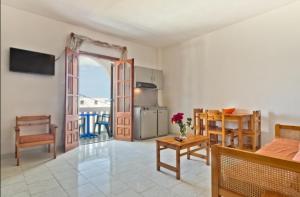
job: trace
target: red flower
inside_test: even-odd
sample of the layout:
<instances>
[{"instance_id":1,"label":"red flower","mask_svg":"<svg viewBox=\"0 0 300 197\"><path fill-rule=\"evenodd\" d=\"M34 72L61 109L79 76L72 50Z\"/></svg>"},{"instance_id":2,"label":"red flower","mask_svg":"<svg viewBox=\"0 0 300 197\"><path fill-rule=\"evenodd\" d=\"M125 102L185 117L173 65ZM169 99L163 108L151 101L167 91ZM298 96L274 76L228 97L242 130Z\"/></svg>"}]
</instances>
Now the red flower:
<instances>
[{"instance_id":1,"label":"red flower","mask_svg":"<svg viewBox=\"0 0 300 197\"><path fill-rule=\"evenodd\" d=\"M182 122L184 113L176 113L178 114L174 114L171 120L172 123L178 123Z\"/></svg>"}]
</instances>

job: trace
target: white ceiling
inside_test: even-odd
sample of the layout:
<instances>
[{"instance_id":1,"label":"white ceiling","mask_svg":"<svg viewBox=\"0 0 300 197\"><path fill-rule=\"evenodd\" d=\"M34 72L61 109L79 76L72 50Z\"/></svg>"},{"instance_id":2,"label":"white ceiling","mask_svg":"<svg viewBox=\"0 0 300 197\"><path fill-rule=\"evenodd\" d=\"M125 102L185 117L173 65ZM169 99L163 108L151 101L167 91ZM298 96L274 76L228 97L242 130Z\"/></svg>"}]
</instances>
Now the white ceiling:
<instances>
[{"instance_id":1,"label":"white ceiling","mask_svg":"<svg viewBox=\"0 0 300 197\"><path fill-rule=\"evenodd\" d=\"M131 40L157 47L161 47L186 40L210 32L214 30L246 19L282 6L297 0L2 0L1 3L4 4L58 20L82 26L98 31L122 37Z\"/></svg>"}]
</instances>

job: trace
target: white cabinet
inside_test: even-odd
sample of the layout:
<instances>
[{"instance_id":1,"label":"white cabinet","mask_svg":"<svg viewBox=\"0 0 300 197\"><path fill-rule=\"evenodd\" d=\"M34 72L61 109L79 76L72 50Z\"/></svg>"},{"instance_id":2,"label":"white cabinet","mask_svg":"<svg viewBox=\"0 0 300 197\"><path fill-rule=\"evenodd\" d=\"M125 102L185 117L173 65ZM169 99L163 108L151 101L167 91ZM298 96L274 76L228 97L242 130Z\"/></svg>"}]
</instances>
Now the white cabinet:
<instances>
[{"instance_id":1,"label":"white cabinet","mask_svg":"<svg viewBox=\"0 0 300 197\"><path fill-rule=\"evenodd\" d=\"M143 139L152 138L157 136L157 110L155 109L151 110L142 110L141 113L141 129L140 138Z\"/></svg>"},{"instance_id":2,"label":"white cabinet","mask_svg":"<svg viewBox=\"0 0 300 197\"><path fill-rule=\"evenodd\" d=\"M158 109L158 136L161 136L168 135L169 129L169 121L168 110L166 109Z\"/></svg>"},{"instance_id":3,"label":"white cabinet","mask_svg":"<svg viewBox=\"0 0 300 197\"><path fill-rule=\"evenodd\" d=\"M149 83L153 83L152 80L152 69L150 69L142 67L135 66L134 70L135 78L135 82L142 82Z\"/></svg>"},{"instance_id":4,"label":"white cabinet","mask_svg":"<svg viewBox=\"0 0 300 197\"><path fill-rule=\"evenodd\" d=\"M163 72L160 70L153 70L153 83L157 85L158 89L161 89L159 90L163 89Z\"/></svg>"},{"instance_id":5,"label":"white cabinet","mask_svg":"<svg viewBox=\"0 0 300 197\"><path fill-rule=\"evenodd\" d=\"M139 82L152 83L156 85L158 89L162 89L163 81L163 74L161 70L147 68L136 66L135 65L135 70L134 74L135 84L136 86L136 82Z\"/></svg>"}]
</instances>

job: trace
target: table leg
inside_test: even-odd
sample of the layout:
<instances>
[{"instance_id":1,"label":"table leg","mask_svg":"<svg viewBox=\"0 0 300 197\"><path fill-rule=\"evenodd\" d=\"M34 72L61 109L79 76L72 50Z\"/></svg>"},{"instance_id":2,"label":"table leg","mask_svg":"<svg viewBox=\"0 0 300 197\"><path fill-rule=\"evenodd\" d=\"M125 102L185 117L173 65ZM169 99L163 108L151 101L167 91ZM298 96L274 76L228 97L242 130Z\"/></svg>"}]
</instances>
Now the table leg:
<instances>
[{"instance_id":1,"label":"table leg","mask_svg":"<svg viewBox=\"0 0 300 197\"><path fill-rule=\"evenodd\" d=\"M241 117L238 121L238 140L239 138L238 142L239 140L238 145L239 143L239 148L242 149L243 148L243 144L242 131L242 121Z\"/></svg>"},{"instance_id":2,"label":"table leg","mask_svg":"<svg viewBox=\"0 0 300 197\"><path fill-rule=\"evenodd\" d=\"M190 147L188 147L187 150L187 159L190 160Z\"/></svg>"},{"instance_id":3,"label":"table leg","mask_svg":"<svg viewBox=\"0 0 300 197\"><path fill-rule=\"evenodd\" d=\"M157 167L157 171L160 171L160 146L159 142L156 142L156 158L157 162L156 163Z\"/></svg>"},{"instance_id":4,"label":"table leg","mask_svg":"<svg viewBox=\"0 0 300 197\"><path fill-rule=\"evenodd\" d=\"M87 137L90 137L90 114L87 114L86 118L87 116L87 129L86 134L87 132Z\"/></svg>"},{"instance_id":5,"label":"table leg","mask_svg":"<svg viewBox=\"0 0 300 197\"><path fill-rule=\"evenodd\" d=\"M180 180L180 148L178 148L180 147L176 148L176 179L179 180Z\"/></svg>"},{"instance_id":6,"label":"table leg","mask_svg":"<svg viewBox=\"0 0 300 197\"><path fill-rule=\"evenodd\" d=\"M206 156L207 154L206 163L208 165L210 165L210 144L208 140L207 142L206 146L207 144L206 151Z\"/></svg>"}]
</instances>

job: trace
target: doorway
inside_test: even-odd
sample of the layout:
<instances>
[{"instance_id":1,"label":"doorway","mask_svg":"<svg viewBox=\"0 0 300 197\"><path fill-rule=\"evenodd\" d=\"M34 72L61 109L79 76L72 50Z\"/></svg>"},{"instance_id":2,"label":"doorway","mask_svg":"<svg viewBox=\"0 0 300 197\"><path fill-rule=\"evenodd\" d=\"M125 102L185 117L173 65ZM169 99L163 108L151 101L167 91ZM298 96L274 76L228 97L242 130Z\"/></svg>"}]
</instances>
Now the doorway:
<instances>
[{"instance_id":1,"label":"doorway","mask_svg":"<svg viewBox=\"0 0 300 197\"><path fill-rule=\"evenodd\" d=\"M122 58L124 55L126 59L122 59L103 55L80 51L73 50L70 48L66 47L65 54L65 102L65 123L64 129L65 151L71 150L77 147L80 143L80 136L85 139L84 144L93 143L104 140L104 138L96 138L102 131L103 125L108 137L106 136L105 140L109 140L113 137L117 140L133 141L133 107L134 59L127 59L126 56L127 51L126 47L113 46L122 50ZM97 115L97 112L92 111L86 112L88 115L80 115L79 108L80 98L79 85L80 81L79 64L79 56L83 56L91 56L93 60L99 63L99 59L109 60L111 64L110 69L111 73L110 83L111 96L110 99L111 103L108 110L104 113L110 116L101 116L104 114ZM86 97L91 97L87 100L94 100L94 105L100 103L94 98L85 94L80 94ZM109 125L95 124L104 120ZM78 118L82 116L82 120Z\"/></svg>"},{"instance_id":2,"label":"doorway","mask_svg":"<svg viewBox=\"0 0 300 197\"><path fill-rule=\"evenodd\" d=\"M113 137L113 120L113 104L112 100L113 96L113 89L112 85L113 77L112 69L113 63L111 59L105 59L95 55L85 52L81 52L78 59L79 61L79 83L78 94L79 98L78 105L79 127L80 145L95 143L111 140Z\"/></svg>"}]
</instances>

